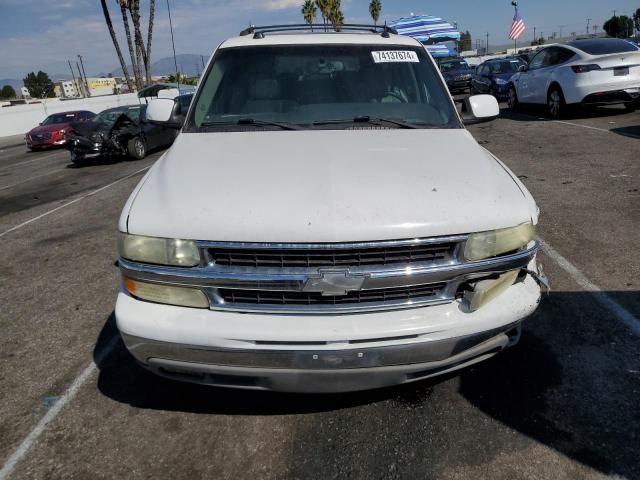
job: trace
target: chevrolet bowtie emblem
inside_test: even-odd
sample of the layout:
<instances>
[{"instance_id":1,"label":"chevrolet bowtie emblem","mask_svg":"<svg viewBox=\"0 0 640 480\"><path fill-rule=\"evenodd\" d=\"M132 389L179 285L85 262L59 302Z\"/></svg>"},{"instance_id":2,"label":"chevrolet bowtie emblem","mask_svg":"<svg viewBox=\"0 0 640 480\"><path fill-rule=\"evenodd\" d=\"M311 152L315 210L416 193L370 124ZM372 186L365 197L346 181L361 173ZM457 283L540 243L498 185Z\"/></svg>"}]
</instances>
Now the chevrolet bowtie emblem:
<instances>
[{"instance_id":1,"label":"chevrolet bowtie emblem","mask_svg":"<svg viewBox=\"0 0 640 480\"><path fill-rule=\"evenodd\" d=\"M324 270L320 269L318 274L310 275L303 288L303 292L314 293L321 293L322 296L343 296L352 291L361 290L366 277L365 275L355 275L350 273L348 269L340 269Z\"/></svg>"}]
</instances>

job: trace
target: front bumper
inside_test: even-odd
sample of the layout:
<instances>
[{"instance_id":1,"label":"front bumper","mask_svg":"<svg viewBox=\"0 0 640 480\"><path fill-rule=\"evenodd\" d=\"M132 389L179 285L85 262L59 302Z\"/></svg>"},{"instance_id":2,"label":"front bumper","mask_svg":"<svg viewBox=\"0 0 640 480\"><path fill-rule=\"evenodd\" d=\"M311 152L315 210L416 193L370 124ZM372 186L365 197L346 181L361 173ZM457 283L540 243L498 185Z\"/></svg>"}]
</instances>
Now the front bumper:
<instances>
[{"instance_id":1,"label":"front bumper","mask_svg":"<svg viewBox=\"0 0 640 480\"><path fill-rule=\"evenodd\" d=\"M471 88L471 79L466 79L468 80L459 80L447 81L447 85L450 92L458 92L467 90Z\"/></svg>"},{"instance_id":2,"label":"front bumper","mask_svg":"<svg viewBox=\"0 0 640 480\"><path fill-rule=\"evenodd\" d=\"M463 368L488 358L518 341L520 322L534 312L540 300L540 288L529 276L472 314L464 311L458 302L408 310L346 315L314 316L248 314L192 309L143 302L120 292L116 307L117 324L127 348L143 366L160 375L178 380L228 387L296 392L340 392L370 389L411 382Z\"/></svg>"}]
</instances>

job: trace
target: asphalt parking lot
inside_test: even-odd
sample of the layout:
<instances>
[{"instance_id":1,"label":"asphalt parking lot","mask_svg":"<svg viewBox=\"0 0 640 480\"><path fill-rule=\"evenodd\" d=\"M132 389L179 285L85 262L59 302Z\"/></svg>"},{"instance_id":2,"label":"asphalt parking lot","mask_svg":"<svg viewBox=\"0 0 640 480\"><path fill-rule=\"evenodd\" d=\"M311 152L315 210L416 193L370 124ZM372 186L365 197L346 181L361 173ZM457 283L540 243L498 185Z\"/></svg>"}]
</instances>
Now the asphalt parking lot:
<instances>
[{"instance_id":1,"label":"asphalt parking lot","mask_svg":"<svg viewBox=\"0 0 640 480\"><path fill-rule=\"evenodd\" d=\"M0 465L0 479L115 478L319 478L578 479L619 478L640 479L640 259L640 116L611 106L564 121L548 121L535 112L503 114L497 121L469 127L478 141L507 164L529 188L543 211L538 232L545 245L541 260L554 289L526 324L520 345L482 364L444 378L403 387L348 395L298 396L224 390L170 382L141 370L126 351L115 329L113 311L119 275L115 262L116 221L129 194L160 152L140 161L121 161L70 169L68 151L27 152L24 146L0 148Z\"/></svg>"}]
</instances>

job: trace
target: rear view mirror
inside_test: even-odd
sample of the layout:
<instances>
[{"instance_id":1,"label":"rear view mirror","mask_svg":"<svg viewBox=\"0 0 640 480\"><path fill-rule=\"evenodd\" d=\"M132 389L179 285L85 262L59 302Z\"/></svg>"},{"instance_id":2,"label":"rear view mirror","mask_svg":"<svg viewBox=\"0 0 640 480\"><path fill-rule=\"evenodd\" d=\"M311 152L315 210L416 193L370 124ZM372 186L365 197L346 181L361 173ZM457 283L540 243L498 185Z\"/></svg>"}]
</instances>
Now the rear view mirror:
<instances>
[{"instance_id":1,"label":"rear view mirror","mask_svg":"<svg viewBox=\"0 0 640 480\"><path fill-rule=\"evenodd\" d=\"M465 98L465 108L466 112L463 116L464 123L468 125L478 123L494 120L499 115L500 111L499 105L495 97L491 95L476 95Z\"/></svg>"},{"instance_id":2,"label":"rear view mirror","mask_svg":"<svg viewBox=\"0 0 640 480\"><path fill-rule=\"evenodd\" d=\"M152 124L168 128L178 129L182 128L182 123L173 118L174 110L176 103L172 98L158 98L150 101L148 104L146 112L146 121Z\"/></svg>"}]
</instances>

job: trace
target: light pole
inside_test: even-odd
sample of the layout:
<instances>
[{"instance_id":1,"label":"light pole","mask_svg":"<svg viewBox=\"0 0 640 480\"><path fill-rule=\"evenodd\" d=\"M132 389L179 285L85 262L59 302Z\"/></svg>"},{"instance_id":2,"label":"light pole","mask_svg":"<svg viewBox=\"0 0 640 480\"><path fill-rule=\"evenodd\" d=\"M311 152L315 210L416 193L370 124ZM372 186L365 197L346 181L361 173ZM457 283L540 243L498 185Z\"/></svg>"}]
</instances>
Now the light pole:
<instances>
[{"instance_id":1,"label":"light pole","mask_svg":"<svg viewBox=\"0 0 640 480\"><path fill-rule=\"evenodd\" d=\"M84 77L84 82L85 84L87 97L91 97L91 95L85 70L84 68L82 56L78 54L77 56L78 56L82 70L82 73Z\"/></svg>"},{"instance_id":2,"label":"light pole","mask_svg":"<svg viewBox=\"0 0 640 480\"><path fill-rule=\"evenodd\" d=\"M517 18L518 14L518 2L517 0L513 0L511 3L511 4L514 8L515 13L514 15L514 19ZM517 38L514 38L514 54L517 53Z\"/></svg>"},{"instance_id":3,"label":"light pole","mask_svg":"<svg viewBox=\"0 0 640 480\"><path fill-rule=\"evenodd\" d=\"M588 37L589 34L589 26L592 19L590 18L588 18L587 21L587 27L586 31Z\"/></svg>"}]
</instances>

